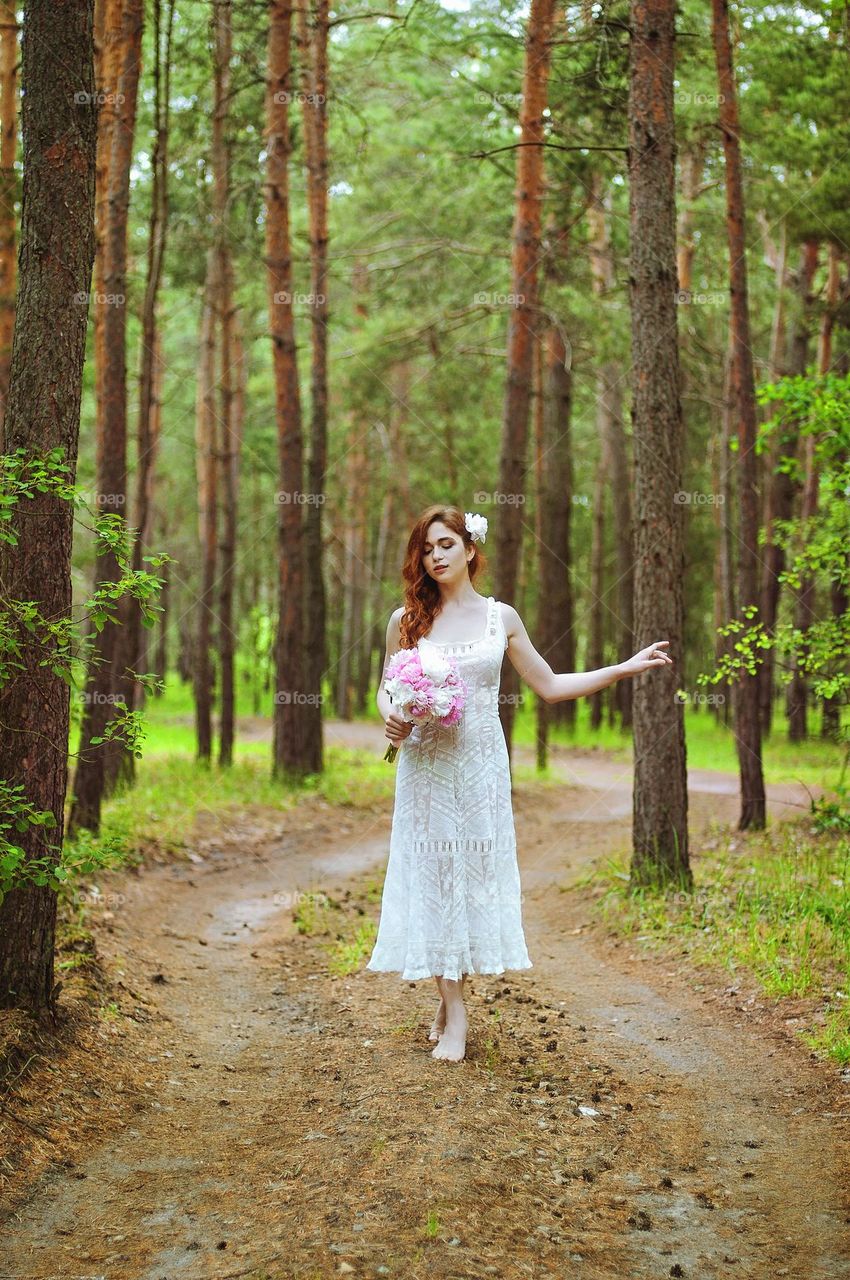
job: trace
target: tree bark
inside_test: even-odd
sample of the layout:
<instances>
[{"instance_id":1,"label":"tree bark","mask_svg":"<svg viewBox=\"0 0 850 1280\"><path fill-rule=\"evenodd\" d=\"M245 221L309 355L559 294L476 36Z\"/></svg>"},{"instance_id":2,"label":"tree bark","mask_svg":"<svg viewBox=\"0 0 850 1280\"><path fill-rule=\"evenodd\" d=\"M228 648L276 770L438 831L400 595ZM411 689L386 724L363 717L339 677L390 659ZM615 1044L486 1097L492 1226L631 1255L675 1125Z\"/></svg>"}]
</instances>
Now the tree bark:
<instances>
[{"instance_id":1,"label":"tree bark","mask_svg":"<svg viewBox=\"0 0 850 1280\"><path fill-rule=\"evenodd\" d=\"M218 519L218 477L216 453L215 406L215 300L218 288L217 281L218 256L213 245L207 250L207 268L200 333L196 405L196 465L198 489L199 542L201 553L201 586L197 616L197 651L194 655L193 670L196 734L196 754L199 761L211 761L213 741L212 714L214 671L211 651L213 640L213 610L216 564L216 543Z\"/></svg>"},{"instance_id":2,"label":"tree bark","mask_svg":"<svg viewBox=\"0 0 850 1280\"><path fill-rule=\"evenodd\" d=\"M102 305L103 373L100 386L102 401L98 408L97 435L97 504L100 512L126 519L127 475L126 296L127 284L127 235L131 168L141 56L144 0L125 0L116 64L119 69L115 93L115 115L111 133L103 272L103 294L95 298L95 306ZM107 757L121 750L119 743L106 739L94 744L93 739L103 738L107 725L126 704L117 678L116 661L120 653L119 634L121 623L107 620L93 642L85 691L78 764L74 777L74 793L68 828L72 834L82 827L98 832L107 779ZM95 562L95 583L116 583L122 574L115 553L107 551Z\"/></svg>"},{"instance_id":3,"label":"tree bark","mask_svg":"<svg viewBox=\"0 0 850 1280\"><path fill-rule=\"evenodd\" d=\"M598 460L594 486L590 567L590 626L588 643L587 666L588 670L595 670L605 665L604 642L605 550L605 501L608 484L609 463L607 445L603 439ZM591 728L596 731L601 727L604 698L604 690L589 696Z\"/></svg>"},{"instance_id":4,"label":"tree bark","mask_svg":"<svg viewBox=\"0 0 850 1280\"><path fill-rule=\"evenodd\" d=\"M819 332L817 370L821 377L829 372L832 361L832 336L839 296L839 254L834 243L830 241L827 252L827 272L826 293ZM787 712L789 740L796 743L808 737L808 686L799 655L794 660L791 680L787 694ZM805 436L803 465L804 475L800 516L800 533L802 539L806 539L811 525L817 515L819 482L815 449L818 437L810 430ZM816 584L814 574L802 575L800 588L794 594L794 627L801 632L806 632L816 618Z\"/></svg>"},{"instance_id":5,"label":"tree bark","mask_svg":"<svg viewBox=\"0 0 850 1280\"><path fill-rule=\"evenodd\" d=\"M40 458L58 447L75 479L88 312L79 295L88 295L95 247L94 220L97 123L92 0L30 0L24 7L22 46L22 120L23 184L19 289L5 424L6 451L23 450L28 458ZM22 628L19 636L23 669L0 688L0 776L8 785L20 785L29 804L53 815L55 827L31 826L13 837L27 858L55 859L63 841L63 814L67 780L70 686L48 661L54 646ZM0 541L0 591L4 600L34 601L44 619L55 623L70 617L73 504L49 493L38 493L16 506L11 524L19 538L17 547ZM53 1007L56 894L51 888L31 884L11 890L0 904L0 1007Z\"/></svg>"},{"instance_id":6,"label":"tree bark","mask_svg":"<svg viewBox=\"0 0 850 1280\"><path fill-rule=\"evenodd\" d=\"M608 458L608 481L616 500L613 504L613 528L615 548L616 648L618 662L624 661L634 653L634 537L631 504L631 478L627 444L622 415L622 376L618 364L608 359L601 359L597 375L597 422L600 440ZM600 175L596 173L593 184L593 195L589 210L591 233L591 264L594 292L601 302L616 286L613 252L608 229L606 203L603 197ZM611 692L613 705L619 710L622 728L632 728L632 681L626 680L618 683Z\"/></svg>"},{"instance_id":7,"label":"tree bark","mask_svg":"<svg viewBox=\"0 0 850 1280\"><path fill-rule=\"evenodd\" d=\"M525 499L527 446L535 333L537 324L538 271L544 179L544 121L556 0L531 0L525 49L519 143L516 161L516 196L510 290L517 300L509 315L507 346L507 380L503 417L499 478L501 504L496 525L495 596L504 603L515 604L522 529L521 505ZM500 696L500 716L510 760L515 699L519 688L518 676L510 662L503 663Z\"/></svg>"},{"instance_id":8,"label":"tree bark","mask_svg":"<svg viewBox=\"0 0 850 1280\"><path fill-rule=\"evenodd\" d=\"M237 474L239 447L234 430L234 337L233 270L229 227L231 150L228 136L231 93L232 35L233 0L214 0L213 11L214 37L214 101L212 143L214 250L217 258L213 314L218 333L217 349L219 358L217 432L216 452L219 471L217 487L221 497L218 531L218 665L220 680L219 763L226 768L232 764L235 732L235 692L234 669L237 639L234 623L234 601L237 524Z\"/></svg>"},{"instance_id":9,"label":"tree bark","mask_svg":"<svg viewBox=\"0 0 850 1280\"><path fill-rule=\"evenodd\" d=\"M8 394L10 365L15 317L16 282L16 204L17 182L15 167L17 139L17 94L18 29L16 19L16 5L3 0L0 4L0 148L0 453L3 452L3 422Z\"/></svg>"},{"instance_id":10,"label":"tree bark","mask_svg":"<svg viewBox=\"0 0 850 1280\"><path fill-rule=\"evenodd\" d=\"M675 60L675 0L632 0L629 101L630 277L633 378L632 408L636 499L635 556L635 642L638 649L659 638L668 639L674 664L636 680L633 696L634 738L633 854L631 870L632 883L692 883L688 854L686 760L683 707L676 695L683 656L684 613L683 598L684 559L681 503L682 423L676 304L675 138L673 108L673 80Z\"/></svg>"},{"instance_id":11,"label":"tree bark","mask_svg":"<svg viewBox=\"0 0 850 1280\"><path fill-rule=\"evenodd\" d=\"M305 593L305 689L309 695L303 708L304 765L312 773L323 769L322 680L327 666L322 513L325 495L327 460L328 384L328 198L327 97L329 13L328 0L314 0L309 7L306 1L299 9L299 36L302 76L302 96L307 179L311 272L311 396L310 449L308 463L308 500L304 514Z\"/></svg>"},{"instance_id":12,"label":"tree bark","mask_svg":"<svg viewBox=\"0 0 850 1280\"><path fill-rule=\"evenodd\" d=\"M161 13L161 0L154 0L154 110L155 132L151 161L152 179L151 206L149 217L145 290L142 307L142 338L140 358L134 526L136 533L131 564L136 572L143 568L143 557L150 547L157 460L159 449L160 400L162 377L161 338L156 311L165 255L168 217L168 143L172 36L175 0L170 0L163 49ZM147 632L143 627L140 602L130 594L122 602L122 625L116 648L116 690L121 692L126 705L138 710L144 703L143 688L134 675L146 670ZM106 794L120 777L129 782L135 773L135 756L119 743L106 760Z\"/></svg>"},{"instance_id":13,"label":"tree bark","mask_svg":"<svg viewBox=\"0 0 850 1280\"><path fill-rule=\"evenodd\" d=\"M768 454L766 473L766 498L764 516L765 542L762 549L761 616L766 633L774 636L781 591L780 576L785 570L785 549L775 540L775 531L779 523L790 519L799 485L794 476L779 465L781 457L796 458L799 445L799 424L790 418L777 431ZM800 264L796 278L797 308L790 327L787 355L783 366L779 361L779 334L773 348L775 363L772 367L772 376L778 377L785 373L802 376L807 368L814 299L812 289L818 256L818 244L810 240L802 246ZM760 716L763 732L769 733L772 725L775 661L774 650L764 650L764 660L759 672Z\"/></svg>"},{"instance_id":14,"label":"tree bark","mask_svg":"<svg viewBox=\"0 0 850 1280\"><path fill-rule=\"evenodd\" d=\"M289 109L292 85L291 40L292 0L270 0L267 69L266 114L267 118L266 253L278 435L279 479L278 507L279 611L275 658L276 679L273 754L273 775L299 777L305 774L303 613L304 585L304 545L302 527L303 444L294 319L292 302L293 280L290 234L288 165L291 152Z\"/></svg>"},{"instance_id":15,"label":"tree bark","mask_svg":"<svg viewBox=\"0 0 850 1280\"><path fill-rule=\"evenodd\" d=\"M345 469L345 486L347 505L344 515L343 612L336 694L337 714L346 721L352 717L354 685L358 677L356 659L362 648L359 639L363 634L368 566L368 537L367 510L369 487L369 454L367 446L369 426L354 409L348 416L349 445L346 450ZM354 301L355 324L365 323L368 313L368 266L363 260L357 259L352 274L352 293Z\"/></svg>"},{"instance_id":16,"label":"tree bark","mask_svg":"<svg viewBox=\"0 0 850 1280\"><path fill-rule=\"evenodd\" d=\"M758 531L759 511L756 464L756 409L753 364L749 322L744 202L736 87L732 63L727 0L712 0L712 26L720 102L719 113L724 146L727 222L730 262L731 331L733 336L732 395L738 425L739 521L738 604L740 611L759 608L759 560ZM761 750L761 723L759 711L759 674L742 672L734 687L733 702L741 787L741 811L738 829L763 828L767 817Z\"/></svg>"},{"instance_id":17,"label":"tree bark","mask_svg":"<svg viewBox=\"0 0 850 1280\"><path fill-rule=\"evenodd\" d=\"M735 519L734 458L729 447L733 429L732 378L733 342L731 331L724 361L723 399L720 437L712 449L712 477L713 491L717 498L713 510L716 535L714 609L715 661L719 663L723 656L730 653L734 644L734 636L722 636L719 631L735 614L735 585L734 564L735 531L733 525ZM716 714L726 726L729 722L730 702L727 683L723 701L715 703Z\"/></svg>"},{"instance_id":18,"label":"tree bark","mask_svg":"<svg viewBox=\"0 0 850 1280\"><path fill-rule=\"evenodd\" d=\"M679 293L689 294L691 290L693 266L696 249L694 234L694 205L701 192L701 184L706 148L704 141L694 137L682 154L680 164L682 201L677 220L677 272Z\"/></svg>"}]
</instances>

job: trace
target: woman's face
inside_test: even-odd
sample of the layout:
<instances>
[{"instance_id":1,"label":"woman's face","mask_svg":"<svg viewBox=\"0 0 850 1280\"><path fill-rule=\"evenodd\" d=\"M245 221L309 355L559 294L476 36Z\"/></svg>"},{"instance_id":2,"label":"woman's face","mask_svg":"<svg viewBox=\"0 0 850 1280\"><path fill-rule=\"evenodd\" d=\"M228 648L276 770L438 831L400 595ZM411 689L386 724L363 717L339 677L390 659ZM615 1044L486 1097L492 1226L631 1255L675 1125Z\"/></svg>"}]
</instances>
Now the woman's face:
<instances>
[{"instance_id":1,"label":"woman's face","mask_svg":"<svg viewBox=\"0 0 850 1280\"><path fill-rule=\"evenodd\" d=\"M425 570L437 582L455 581L462 575L467 574L468 555L462 538L441 522L435 521L429 525L423 550L423 565Z\"/></svg>"}]
</instances>

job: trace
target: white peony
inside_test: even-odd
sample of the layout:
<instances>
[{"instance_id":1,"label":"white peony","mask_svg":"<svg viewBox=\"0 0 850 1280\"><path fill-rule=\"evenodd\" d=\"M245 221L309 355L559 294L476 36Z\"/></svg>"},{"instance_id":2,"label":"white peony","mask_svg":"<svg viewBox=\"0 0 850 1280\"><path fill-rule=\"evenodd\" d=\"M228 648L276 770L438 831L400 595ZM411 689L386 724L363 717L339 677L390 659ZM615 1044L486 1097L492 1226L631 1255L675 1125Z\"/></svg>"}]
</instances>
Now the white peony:
<instances>
[{"instance_id":1,"label":"white peony","mask_svg":"<svg viewBox=\"0 0 850 1280\"><path fill-rule=\"evenodd\" d=\"M465 514L465 525L473 540L485 543L488 524L487 518L480 514L467 512Z\"/></svg>"},{"instance_id":2,"label":"white peony","mask_svg":"<svg viewBox=\"0 0 850 1280\"><path fill-rule=\"evenodd\" d=\"M442 685L451 670L451 666L444 656L424 636L419 644L420 662L423 673L437 685Z\"/></svg>"}]
</instances>

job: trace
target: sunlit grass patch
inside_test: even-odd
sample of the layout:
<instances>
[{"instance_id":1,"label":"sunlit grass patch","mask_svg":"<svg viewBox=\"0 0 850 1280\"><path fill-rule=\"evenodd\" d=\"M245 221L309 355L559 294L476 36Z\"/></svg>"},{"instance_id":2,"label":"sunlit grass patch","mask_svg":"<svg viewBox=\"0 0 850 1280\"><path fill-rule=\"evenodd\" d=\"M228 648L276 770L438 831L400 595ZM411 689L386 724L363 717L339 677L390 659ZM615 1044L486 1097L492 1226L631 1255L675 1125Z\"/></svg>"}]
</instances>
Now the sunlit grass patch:
<instances>
[{"instance_id":1,"label":"sunlit grass patch","mask_svg":"<svg viewBox=\"0 0 850 1280\"><path fill-rule=\"evenodd\" d=\"M841 1062L850 1061L850 889L848 882L850 839L844 834L813 835L810 822L801 821L764 832L728 833L691 858L696 883L693 892L678 890L659 891L630 887L627 862L612 859L581 883L593 883L602 890L593 908L610 927L652 949L688 956L695 963L716 966L734 975L744 971L756 980L767 998L814 999L820 1007L813 1026L799 1035L811 1049Z\"/></svg>"}]
</instances>

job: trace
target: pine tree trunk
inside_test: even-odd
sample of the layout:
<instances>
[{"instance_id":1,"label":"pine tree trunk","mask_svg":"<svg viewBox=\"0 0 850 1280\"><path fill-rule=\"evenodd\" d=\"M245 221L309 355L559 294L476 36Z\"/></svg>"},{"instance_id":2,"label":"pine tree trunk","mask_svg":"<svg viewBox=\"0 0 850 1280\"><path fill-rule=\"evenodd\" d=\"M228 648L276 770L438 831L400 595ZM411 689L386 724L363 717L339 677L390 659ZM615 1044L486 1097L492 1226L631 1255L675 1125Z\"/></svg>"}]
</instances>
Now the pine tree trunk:
<instances>
[{"instance_id":1,"label":"pine tree trunk","mask_svg":"<svg viewBox=\"0 0 850 1280\"><path fill-rule=\"evenodd\" d=\"M162 49L161 0L154 0L154 102L155 140L151 159L152 181L151 206L149 216L145 291L142 306L142 338L140 358L134 526L138 531L133 548L132 565L135 572L144 568L143 556L150 550L157 459L159 450L160 401L162 374L161 343L157 307L166 246L168 207L167 199L171 42L175 0L170 1L164 45ZM121 603L122 626L116 649L116 691L121 691L126 705L138 710L144 703L144 689L132 674L146 672L147 631L142 626L142 611L136 598L128 594ZM130 782L135 772L135 756L118 743L106 760L106 795L120 778Z\"/></svg>"},{"instance_id":2,"label":"pine tree trunk","mask_svg":"<svg viewBox=\"0 0 850 1280\"><path fill-rule=\"evenodd\" d=\"M218 256L212 245L207 251L207 268L200 333L196 407L196 464L198 488L199 541L201 556L201 589L197 607L196 651L190 669L193 673L196 733L197 760L210 761L212 756L212 715L214 672L212 661L214 592L216 568L216 543L218 519L218 498L215 421L215 300L218 290L217 279Z\"/></svg>"},{"instance_id":3,"label":"pine tree trunk","mask_svg":"<svg viewBox=\"0 0 850 1280\"><path fill-rule=\"evenodd\" d=\"M219 337L217 346L219 358L217 432L218 491L221 497L218 531L218 665L220 679L219 763L226 768L232 764L235 732L235 692L234 669L237 639L234 623L234 601L237 523L237 462L239 450L234 431L234 337L233 270L229 228L231 150L228 135L231 92L232 34L233 0L214 0L213 11L214 37L214 98L212 144L214 251L217 257L214 317Z\"/></svg>"},{"instance_id":4,"label":"pine tree trunk","mask_svg":"<svg viewBox=\"0 0 850 1280\"><path fill-rule=\"evenodd\" d=\"M735 616L734 550L735 543L734 458L730 449L733 427L732 378L733 340L730 332L724 363L723 400L720 438L712 452L712 479L713 491L717 497L713 510L716 534L714 611L715 661L719 663L723 656L730 653L734 644L734 636L722 636L719 630ZM722 702L718 701L714 704L716 714L725 726L729 724L730 714L729 686L727 681Z\"/></svg>"},{"instance_id":5,"label":"pine tree trunk","mask_svg":"<svg viewBox=\"0 0 850 1280\"><path fill-rule=\"evenodd\" d=\"M541 237L544 165L543 161L544 121L556 0L531 0L527 31L520 116L520 137L516 160L516 194L510 291L518 301L509 314L507 376L500 455L499 486L503 501L496 524L496 598L508 604L515 604L522 528L521 505L525 495L527 446L535 331L537 326L538 269ZM504 662L500 692L500 715L509 757L511 753L514 702L519 688L518 675L510 662Z\"/></svg>"},{"instance_id":6,"label":"pine tree trunk","mask_svg":"<svg viewBox=\"0 0 850 1280\"><path fill-rule=\"evenodd\" d=\"M724 146L727 222L730 262L731 329L733 334L732 395L738 426L739 522L738 606L742 610L759 609L758 499L756 465L756 409L752 349L749 323L744 202L736 87L732 63L727 0L712 0L712 25L720 102L719 113ZM742 673L735 684L733 699L741 788L741 811L738 829L763 828L767 817L761 751L761 729L758 674Z\"/></svg>"},{"instance_id":7,"label":"pine tree trunk","mask_svg":"<svg viewBox=\"0 0 850 1280\"><path fill-rule=\"evenodd\" d=\"M692 283L693 263L695 258L696 246L694 235L695 203L701 192L701 184L706 148L705 142L698 138L692 138L681 156L680 163L682 204L678 212L677 225L677 266L678 288L680 295L690 294Z\"/></svg>"},{"instance_id":8,"label":"pine tree trunk","mask_svg":"<svg viewBox=\"0 0 850 1280\"><path fill-rule=\"evenodd\" d=\"M19 288L5 423L6 450L40 458L58 447L74 479L77 462L82 376L86 343L87 309L78 299L89 292L95 246L94 221L97 121L92 0L30 0L24 6L22 45L22 120L23 188ZM10 786L21 785L25 799L36 809L53 814L54 827L32 826L13 835L27 859L55 858L63 838L63 813L67 782L70 693L68 683L51 668L51 647L22 627L19 635L22 669L0 689L0 778ZM54 622L70 617L72 600L71 578L72 504L51 494L38 493L15 508L11 526L20 535L17 547L0 542L0 590L5 600L34 601L42 617ZM0 904L0 1007L41 1009L53 1006L56 894L50 887L31 885L10 890Z\"/></svg>"},{"instance_id":9,"label":"pine tree trunk","mask_svg":"<svg viewBox=\"0 0 850 1280\"><path fill-rule=\"evenodd\" d=\"M605 558L605 500L608 487L608 458L607 449L603 441L597 465L593 499L590 580L591 603L587 661L587 669L596 670L604 665L604 634L605 584L604 580ZM593 730L598 730L602 724L603 701L603 690L589 696L590 723Z\"/></svg>"},{"instance_id":10,"label":"pine tree trunk","mask_svg":"<svg viewBox=\"0 0 850 1280\"><path fill-rule=\"evenodd\" d=\"M0 138L0 453L3 452L3 422L8 394L10 366L15 316L16 282L16 204L17 182L15 167L17 136L17 102L18 29L16 19L16 5L3 0L0 4Z\"/></svg>"},{"instance_id":11,"label":"pine tree trunk","mask_svg":"<svg viewBox=\"0 0 850 1280\"><path fill-rule=\"evenodd\" d=\"M323 767L322 678L327 666L322 513L325 494L327 460L328 378L328 173L327 136L328 0L315 0L310 7L306 2L299 8L299 37L302 73L302 96L306 158L311 268L311 398L310 451L308 463L308 500L304 514L305 582L305 686L308 696L303 707L304 763L309 772L321 772ZM368 678L368 632L366 672Z\"/></svg>"},{"instance_id":12,"label":"pine tree trunk","mask_svg":"<svg viewBox=\"0 0 850 1280\"><path fill-rule=\"evenodd\" d=\"M631 479L627 445L622 415L622 375L617 363L603 358L600 362L597 377L597 419L599 435L607 454L610 487L617 500L612 504L616 581L616 642L617 662L626 661L634 652L634 538L631 505ZM601 178L596 174L589 212L591 232L591 265L595 295L602 300L616 288L614 262L607 222L607 206L603 198ZM613 701L620 713L622 728L630 728L632 723L632 680L618 682L612 691Z\"/></svg>"},{"instance_id":13,"label":"pine tree trunk","mask_svg":"<svg viewBox=\"0 0 850 1280\"><path fill-rule=\"evenodd\" d=\"M761 617L766 633L774 635L781 591L780 576L785 570L785 549L775 541L775 531L780 522L789 520L792 516L798 484L793 475L779 465L781 457L796 458L799 444L799 424L792 419L778 429L769 450L766 471L766 497L764 517L765 542L762 548ZM804 376L807 367L814 300L812 290L818 255L818 243L809 240L802 247L796 287L799 302L790 329L787 354L784 367L777 364L771 371L775 378L786 372L790 375ZM770 732L773 714L775 658L773 648L764 651L764 660L759 672L760 715L763 731ZM774 353L778 361L778 333Z\"/></svg>"},{"instance_id":14,"label":"pine tree trunk","mask_svg":"<svg viewBox=\"0 0 850 1280\"><path fill-rule=\"evenodd\" d=\"M166 562L161 568L160 572L163 582L159 601L161 609L158 622L157 642L154 661L154 672L160 682L166 682L168 674L168 647L171 583L170 565ZM154 696L159 697L162 691L157 687Z\"/></svg>"},{"instance_id":15,"label":"pine tree trunk","mask_svg":"<svg viewBox=\"0 0 850 1280\"><path fill-rule=\"evenodd\" d=\"M304 585L304 551L302 509L303 444L294 319L292 303L293 279L290 234L288 165L291 153L289 104L292 94L291 32L292 0L270 0L266 108L267 125L266 252L278 434L279 480L278 507L279 613L275 655L276 678L273 757L273 776L302 776L305 772L303 615Z\"/></svg>"},{"instance_id":16,"label":"pine tree trunk","mask_svg":"<svg viewBox=\"0 0 850 1280\"><path fill-rule=\"evenodd\" d=\"M632 410L635 465L635 644L639 649L656 639L668 639L675 664L634 680L633 883L691 883L688 851L686 760L683 706L676 696L683 656L684 611L683 600L684 557L681 502L682 436L676 295L675 154L673 83L675 56L675 0L632 0L629 102L630 273L633 380Z\"/></svg>"},{"instance_id":17,"label":"pine tree trunk","mask_svg":"<svg viewBox=\"0 0 850 1280\"><path fill-rule=\"evenodd\" d=\"M537 571L546 586L539 592L536 629L538 647L555 671L575 671L576 659L576 635L572 578L572 522L573 476L571 419L572 413L572 353L563 323L548 320L536 345L535 423L536 461L535 466ZM572 217L568 205L569 192L562 195L560 217L549 216L544 267L545 282L557 286L565 276ZM574 727L577 707L576 699L566 700L550 705L537 698L535 702L538 720L538 768L546 767L548 727L558 725Z\"/></svg>"},{"instance_id":18,"label":"pine tree trunk","mask_svg":"<svg viewBox=\"0 0 850 1280\"><path fill-rule=\"evenodd\" d=\"M839 258L835 243L829 242L828 249L826 294L822 313L818 344L817 371L822 376L829 372L832 361L832 337L839 294ZM801 663L807 651L804 644L803 653L796 656L787 695L788 732L790 741L803 741L808 735L808 686ZM819 481L815 450L817 438L810 430L805 436L804 449L804 476L800 517L801 537L807 539L809 529L817 514ZM816 584L814 575L805 573L795 594L794 607L794 627L804 634L816 619Z\"/></svg>"},{"instance_id":19,"label":"pine tree trunk","mask_svg":"<svg viewBox=\"0 0 850 1280\"><path fill-rule=\"evenodd\" d=\"M95 306L103 305L102 338L103 368L97 426L97 504L100 511L126 520L127 474L126 298L127 286L127 235L131 168L141 56L144 0L126 0L115 58L116 69L115 114L111 132L105 234L103 252L103 294L95 298ZM107 620L93 641L85 692L79 751L68 831L74 833L82 827L98 833L102 802L107 789L107 758L121 751L119 743L103 739L108 723L126 707L117 661L122 656L119 638L121 623ZM95 583L116 583L122 574L115 553L107 551L95 561Z\"/></svg>"}]
</instances>

